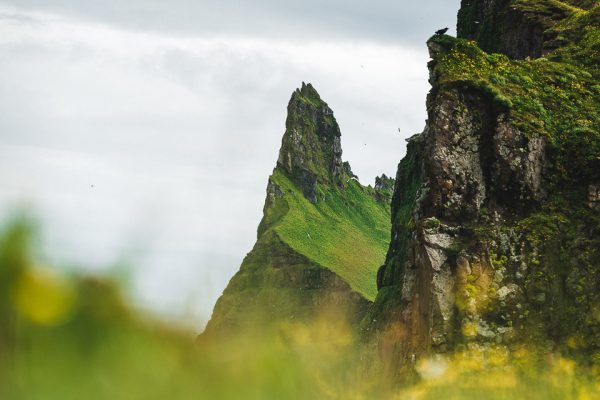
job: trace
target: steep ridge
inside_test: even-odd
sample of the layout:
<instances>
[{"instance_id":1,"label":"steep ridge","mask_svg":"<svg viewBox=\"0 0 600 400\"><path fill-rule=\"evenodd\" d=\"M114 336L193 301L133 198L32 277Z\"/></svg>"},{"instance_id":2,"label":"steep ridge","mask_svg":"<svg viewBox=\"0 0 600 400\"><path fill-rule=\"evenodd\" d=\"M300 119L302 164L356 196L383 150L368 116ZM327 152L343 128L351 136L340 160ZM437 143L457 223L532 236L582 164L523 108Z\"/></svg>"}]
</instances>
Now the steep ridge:
<instances>
[{"instance_id":1,"label":"steep ridge","mask_svg":"<svg viewBox=\"0 0 600 400\"><path fill-rule=\"evenodd\" d=\"M376 269L383 263L389 240L390 223L389 194L393 181L386 177L378 178L378 188L363 187L352 172L348 163L342 162L341 133L332 111L311 85L303 83L293 94L289 103L286 129L276 167L269 179L262 220L258 228L258 239L252 251L246 256L238 273L234 276L218 301L206 329L206 333L250 331L288 320L305 320L333 307L337 313L347 312L350 320L359 321L376 294Z\"/></svg>"},{"instance_id":2,"label":"steep ridge","mask_svg":"<svg viewBox=\"0 0 600 400\"><path fill-rule=\"evenodd\" d=\"M600 91L597 60L600 48L600 8L597 2L541 0L463 0L457 30L464 39L436 35L429 40L431 91L427 99L428 120L424 131L410 139L406 156L399 165L392 202L392 239L384 267L378 273L378 296L361 324L366 337L374 339L394 374L408 376L418 361L429 354L488 348L499 345L515 348L523 343L544 353L558 350L584 363L600 363ZM507 53L488 55L482 49ZM513 19L514 11L524 17ZM518 62L510 58L529 58Z\"/></svg>"}]
</instances>

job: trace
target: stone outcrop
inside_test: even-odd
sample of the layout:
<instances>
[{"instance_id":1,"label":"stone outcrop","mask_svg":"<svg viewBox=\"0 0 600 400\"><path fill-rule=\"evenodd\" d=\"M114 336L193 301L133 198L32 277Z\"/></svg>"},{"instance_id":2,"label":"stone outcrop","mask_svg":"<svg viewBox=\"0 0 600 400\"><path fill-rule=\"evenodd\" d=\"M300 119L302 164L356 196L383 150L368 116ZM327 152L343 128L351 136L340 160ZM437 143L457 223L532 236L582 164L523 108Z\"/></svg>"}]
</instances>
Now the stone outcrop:
<instances>
[{"instance_id":1,"label":"stone outcrop","mask_svg":"<svg viewBox=\"0 0 600 400\"><path fill-rule=\"evenodd\" d=\"M526 99L542 106L527 115L537 119L545 107L555 107L554 124L540 124L540 129L520 122L527 95L500 74L508 70L513 78L522 66L498 55L490 56L480 51L474 43L438 35L428 41L431 58L429 65L432 88L427 100L428 120L424 131L409 140L407 154L399 165L392 202L392 239L386 260L378 273L378 295L361 325L366 338L373 339L393 374L408 380L418 360L430 354L501 345L512 347L526 342L545 351L561 350L583 360L600 350L600 320L592 316L600 300L600 246L598 172L598 132L567 125L567 121L585 108L570 110L568 96ZM463 0L459 20L459 36L475 39L482 48L518 58L539 56L547 51L544 30L566 17L558 11L548 18L531 9L532 5L562 8L570 7L560 2L494 1ZM567 142L576 140L582 134L591 150L584 156ZM598 127L597 96L590 101L589 121ZM556 72L550 68L533 78L542 80ZM593 79L582 84L593 87ZM592 76L586 70L581 76Z\"/></svg>"},{"instance_id":2,"label":"stone outcrop","mask_svg":"<svg viewBox=\"0 0 600 400\"><path fill-rule=\"evenodd\" d=\"M329 183L341 185L344 171L342 159L341 134L338 126L333 117L333 112L326 103L322 101L319 95L312 85L303 83L301 88L294 92L288 106L288 115L286 123L286 131L283 137L279 157L277 163L303 191L305 197L313 203L317 202L316 186L318 182L327 184Z\"/></svg>"},{"instance_id":3,"label":"stone outcrop","mask_svg":"<svg viewBox=\"0 0 600 400\"><path fill-rule=\"evenodd\" d=\"M541 183L545 158L544 141L538 137L528 138L513 127L507 126L505 114L495 108L490 100L478 93L451 90L431 94L428 107L430 117L426 130L411 140L414 163L401 164L397 178L395 198L392 204L393 231L387 262L380 271L380 301L396 302L397 312L378 316L373 326L399 335L386 338L400 347L396 362L412 359L414 354L449 350L458 338L464 320L472 322L477 335L487 337L510 331L507 326L493 332L486 322L481 320L481 311L488 299L480 293L488 293L494 281L495 272L488 254L459 252L468 233L468 224L479 220L483 208L512 215L533 208L544 196ZM504 289L500 293L505 298L510 294ZM386 296L400 296L391 300ZM406 193L408 187L414 192Z\"/></svg>"}]
</instances>

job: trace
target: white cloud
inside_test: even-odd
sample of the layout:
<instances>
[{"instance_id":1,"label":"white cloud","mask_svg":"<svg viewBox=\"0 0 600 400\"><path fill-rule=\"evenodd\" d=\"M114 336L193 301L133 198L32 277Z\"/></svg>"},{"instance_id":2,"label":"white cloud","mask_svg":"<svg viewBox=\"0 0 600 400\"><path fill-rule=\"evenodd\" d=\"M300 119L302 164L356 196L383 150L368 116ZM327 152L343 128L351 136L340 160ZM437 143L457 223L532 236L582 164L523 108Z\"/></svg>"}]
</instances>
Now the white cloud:
<instances>
[{"instance_id":1,"label":"white cloud","mask_svg":"<svg viewBox=\"0 0 600 400\"><path fill-rule=\"evenodd\" d=\"M225 0L216 1L210 0L104 0L100 2L75 0L2 0L1 3L32 9L50 11L137 31L193 35L235 35L270 38L275 37L301 42L308 40L365 40L384 41L419 47L438 28L454 25L456 12L459 7L459 0L430 0L423 2L404 0L371 0L367 2L359 0L255 0L251 1Z\"/></svg>"},{"instance_id":2,"label":"white cloud","mask_svg":"<svg viewBox=\"0 0 600 400\"><path fill-rule=\"evenodd\" d=\"M287 102L293 90L303 81L312 82L334 111L341 127L344 157L367 184L381 171L392 176L404 151L404 138L418 132L424 124L427 86L426 51L369 42L348 41L299 43L267 38L179 36L126 30L48 13L33 13L5 7L0 9L0 115L0 208L6 213L16 200L27 200L39 210L46 233L49 253L58 260L102 267L125 258L136 264L136 297L142 305L176 314L185 310L189 301L197 321L207 318L216 299L253 244L262 209L267 177L273 168L284 129Z\"/></svg>"}]
</instances>

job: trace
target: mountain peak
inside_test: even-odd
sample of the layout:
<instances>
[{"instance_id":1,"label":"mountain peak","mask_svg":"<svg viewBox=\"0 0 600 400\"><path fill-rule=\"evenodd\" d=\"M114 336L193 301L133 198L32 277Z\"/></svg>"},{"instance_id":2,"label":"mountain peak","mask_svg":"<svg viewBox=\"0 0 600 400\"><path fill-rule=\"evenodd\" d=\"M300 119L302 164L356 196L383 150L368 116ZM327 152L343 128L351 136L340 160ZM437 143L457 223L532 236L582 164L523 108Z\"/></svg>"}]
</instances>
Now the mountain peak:
<instances>
[{"instance_id":1,"label":"mountain peak","mask_svg":"<svg viewBox=\"0 0 600 400\"><path fill-rule=\"evenodd\" d=\"M304 84L293 92L288 105L288 115L277 165L269 178L262 219L257 230L257 242L217 302L203 337L220 337L228 333L263 333L282 323L311 321L316 317L320 318L325 310L333 310L352 324L358 324L377 292L376 279L378 270L385 258L391 226L388 201L379 201L378 192L372 188L361 186L348 163L341 160L340 130L331 110L311 84Z\"/></svg>"},{"instance_id":2,"label":"mountain peak","mask_svg":"<svg viewBox=\"0 0 600 400\"><path fill-rule=\"evenodd\" d=\"M296 89L292 95L292 99L303 101L307 101L314 104L318 104L322 103L322 101L319 94L310 82L307 84L303 81L301 87Z\"/></svg>"},{"instance_id":3,"label":"mountain peak","mask_svg":"<svg viewBox=\"0 0 600 400\"><path fill-rule=\"evenodd\" d=\"M318 202L316 193L317 183L342 185L344 170L342 161L341 136L340 130L332 111L312 85L303 82L301 88L296 89L292 95L288 105L288 114L286 122L286 130L282 140L282 144L276 168L283 170L290 179L303 190L304 196L313 203Z\"/></svg>"}]
</instances>

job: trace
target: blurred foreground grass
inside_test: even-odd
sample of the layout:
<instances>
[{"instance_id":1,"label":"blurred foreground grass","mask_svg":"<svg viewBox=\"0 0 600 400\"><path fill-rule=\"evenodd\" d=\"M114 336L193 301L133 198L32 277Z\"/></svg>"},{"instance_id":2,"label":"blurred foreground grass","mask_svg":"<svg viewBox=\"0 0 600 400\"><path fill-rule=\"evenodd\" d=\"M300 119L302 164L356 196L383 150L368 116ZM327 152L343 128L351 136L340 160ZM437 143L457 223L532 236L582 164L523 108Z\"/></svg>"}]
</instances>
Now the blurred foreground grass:
<instances>
[{"instance_id":1,"label":"blurred foreground grass","mask_svg":"<svg viewBox=\"0 0 600 400\"><path fill-rule=\"evenodd\" d=\"M354 333L338 314L324 311L322 317L309 324L285 323L272 332L247 332L230 338L204 338L196 343L191 333L138 315L127 308L115 283L106 279L62 275L55 269L39 266L33 255L34 226L24 218L6 224L0 235L0 399L52 400L85 399L452 399L600 399L600 383L596 370L580 367L559 356L548 355L541 361L530 348L508 349L501 347L471 348L459 354L416 361L416 368L421 378L415 385L400 387L390 382L379 361L387 356L376 347L358 343Z\"/></svg>"}]
</instances>

